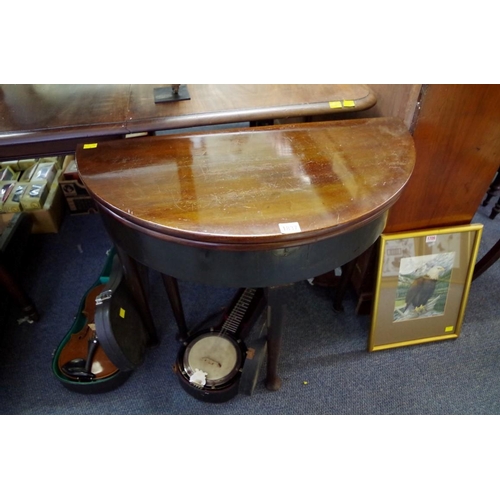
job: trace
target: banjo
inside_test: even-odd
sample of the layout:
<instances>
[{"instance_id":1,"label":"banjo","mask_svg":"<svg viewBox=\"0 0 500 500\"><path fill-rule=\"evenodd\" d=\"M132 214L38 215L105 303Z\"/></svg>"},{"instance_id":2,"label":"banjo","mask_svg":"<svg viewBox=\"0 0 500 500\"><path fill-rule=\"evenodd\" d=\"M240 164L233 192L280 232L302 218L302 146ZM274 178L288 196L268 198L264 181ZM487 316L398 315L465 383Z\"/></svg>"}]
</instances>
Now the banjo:
<instances>
[{"instance_id":1,"label":"banjo","mask_svg":"<svg viewBox=\"0 0 500 500\"><path fill-rule=\"evenodd\" d=\"M199 399L215 402L222 402L234 397L237 393L242 370L246 356L246 347L241 337L244 329L248 328L257 306L262 299L262 289L248 288L238 292L236 302L221 327L217 329L212 328L191 336L180 351L177 359L176 370L183 388L190 394Z\"/></svg>"}]
</instances>

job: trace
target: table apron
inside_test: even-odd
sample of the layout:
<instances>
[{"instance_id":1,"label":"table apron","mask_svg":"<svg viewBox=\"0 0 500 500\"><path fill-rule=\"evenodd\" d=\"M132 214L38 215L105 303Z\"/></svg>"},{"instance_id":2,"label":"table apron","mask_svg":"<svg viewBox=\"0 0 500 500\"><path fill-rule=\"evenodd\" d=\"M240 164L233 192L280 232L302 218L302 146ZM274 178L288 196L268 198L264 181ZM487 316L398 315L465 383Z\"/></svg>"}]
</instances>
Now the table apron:
<instances>
[{"instance_id":1,"label":"table apron","mask_svg":"<svg viewBox=\"0 0 500 500\"><path fill-rule=\"evenodd\" d=\"M161 273L178 279L223 287L270 287L309 279L332 270L345 264L360 255L374 243L383 231L386 222L387 212L383 213L366 224L353 230L314 242L280 249L237 251L201 248L165 240L143 232L139 225L136 229L125 225L109 211L101 210L101 216L107 231L114 243L138 262Z\"/></svg>"}]
</instances>

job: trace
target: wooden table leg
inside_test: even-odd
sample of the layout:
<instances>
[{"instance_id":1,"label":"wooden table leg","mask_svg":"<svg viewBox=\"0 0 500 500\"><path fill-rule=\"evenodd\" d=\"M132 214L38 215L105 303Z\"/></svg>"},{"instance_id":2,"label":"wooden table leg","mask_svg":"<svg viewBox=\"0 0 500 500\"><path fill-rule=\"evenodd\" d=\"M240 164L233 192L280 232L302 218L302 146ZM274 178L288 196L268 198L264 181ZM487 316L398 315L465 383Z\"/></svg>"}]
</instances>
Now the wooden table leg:
<instances>
[{"instance_id":1,"label":"wooden table leg","mask_svg":"<svg viewBox=\"0 0 500 500\"><path fill-rule=\"evenodd\" d=\"M143 280L139 266L144 267L117 246L115 246L124 270L125 278L132 294L137 304L140 313L149 334L149 347L153 347L159 343L159 339L157 335L155 324L150 310L146 291L145 290Z\"/></svg>"},{"instance_id":2,"label":"wooden table leg","mask_svg":"<svg viewBox=\"0 0 500 500\"><path fill-rule=\"evenodd\" d=\"M283 287L278 286L276 287L270 287L266 289L267 307L267 369L266 388L271 391L275 391L279 390L282 384L281 378L279 377L277 368L281 345L284 310L283 297Z\"/></svg>"},{"instance_id":3,"label":"wooden table leg","mask_svg":"<svg viewBox=\"0 0 500 500\"><path fill-rule=\"evenodd\" d=\"M341 265L342 273L338 286L335 288L333 303L333 308L335 312L344 312L343 300L348 287L351 281L352 276L356 265L357 259L353 259L353 260L342 266Z\"/></svg>"},{"instance_id":4,"label":"wooden table leg","mask_svg":"<svg viewBox=\"0 0 500 500\"><path fill-rule=\"evenodd\" d=\"M178 286L178 283L176 279L170 276L162 274L162 278L173 312L179 331L176 337L177 341L183 342L187 340L188 336L188 330L186 324L184 312Z\"/></svg>"}]
</instances>

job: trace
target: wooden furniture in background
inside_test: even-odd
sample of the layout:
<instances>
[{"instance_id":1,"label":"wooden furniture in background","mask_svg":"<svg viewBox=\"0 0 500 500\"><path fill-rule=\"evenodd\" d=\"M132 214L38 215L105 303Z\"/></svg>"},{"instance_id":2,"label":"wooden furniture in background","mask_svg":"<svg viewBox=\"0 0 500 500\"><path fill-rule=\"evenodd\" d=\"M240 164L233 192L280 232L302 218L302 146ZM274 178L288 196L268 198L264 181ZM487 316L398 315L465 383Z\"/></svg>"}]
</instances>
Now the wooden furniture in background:
<instances>
[{"instance_id":1,"label":"wooden furniture in background","mask_svg":"<svg viewBox=\"0 0 500 500\"><path fill-rule=\"evenodd\" d=\"M415 229L466 224L470 223L480 204L498 168L500 157L500 85L427 85L424 89L413 133L417 155L415 170L399 201L391 210L385 232L390 233Z\"/></svg>"},{"instance_id":2,"label":"wooden furniture in background","mask_svg":"<svg viewBox=\"0 0 500 500\"><path fill-rule=\"evenodd\" d=\"M154 104L154 92L161 84L123 85L64 85L22 84L17 85L0 85L0 159L25 158L61 154L74 154L77 143L122 138L128 134L149 133L164 130L230 123L268 121L280 118L300 118L322 115L330 116L341 113L367 109L376 103L375 95L367 85L332 84L302 85L188 84L191 100Z\"/></svg>"},{"instance_id":3,"label":"wooden furniture in background","mask_svg":"<svg viewBox=\"0 0 500 500\"><path fill-rule=\"evenodd\" d=\"M445 227L470 223L476 212L498 168L500 157L500 85L443 85L431 84L422 86L421 93L412 121L413 133L417 155L414 172L396 204L391 208L384 234L435 227ZM352 280L359 296L357 309L358 313L370 313L374 282L373 271L378 257L372 249L359 259ZM377 105L379 112L384 104L385 100L379 100ZM383 89L386 96L390 94L392 85ZM367 114L376 113L377 109L372 109Z\"/></svg>"}]
</instances>

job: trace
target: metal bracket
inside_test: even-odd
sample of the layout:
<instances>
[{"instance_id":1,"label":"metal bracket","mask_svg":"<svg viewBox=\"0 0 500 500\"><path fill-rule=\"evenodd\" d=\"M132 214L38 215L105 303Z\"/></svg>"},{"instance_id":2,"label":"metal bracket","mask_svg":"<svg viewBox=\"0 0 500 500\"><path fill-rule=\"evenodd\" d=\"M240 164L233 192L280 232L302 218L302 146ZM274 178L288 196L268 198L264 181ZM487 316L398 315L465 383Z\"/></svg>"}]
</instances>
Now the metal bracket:
<instances>
[{"instance_id":1,"label":"metal bracket","mask_svg":"<svg viewBox=\"0 0 500 500\"><path fill-rule=\"evenodd\" d=\"M155 103L169 102L173 102L186 100L190 100L190 96L186 84L172 84L167 87L160 87L154 89L154 99Z\"/></svg>"},{"instance_id":2,"label":"metal bracket","mask_svg":"<svg viewBox=\"0 0 500 500\"><path fill-rule=\"evenodd\" d=\"M96 306L102 304L105 300L109 300L112 296L112 290L106 290L108 291L104 291L98 295L95 299Z\"/></svg>"}]
</instances>

